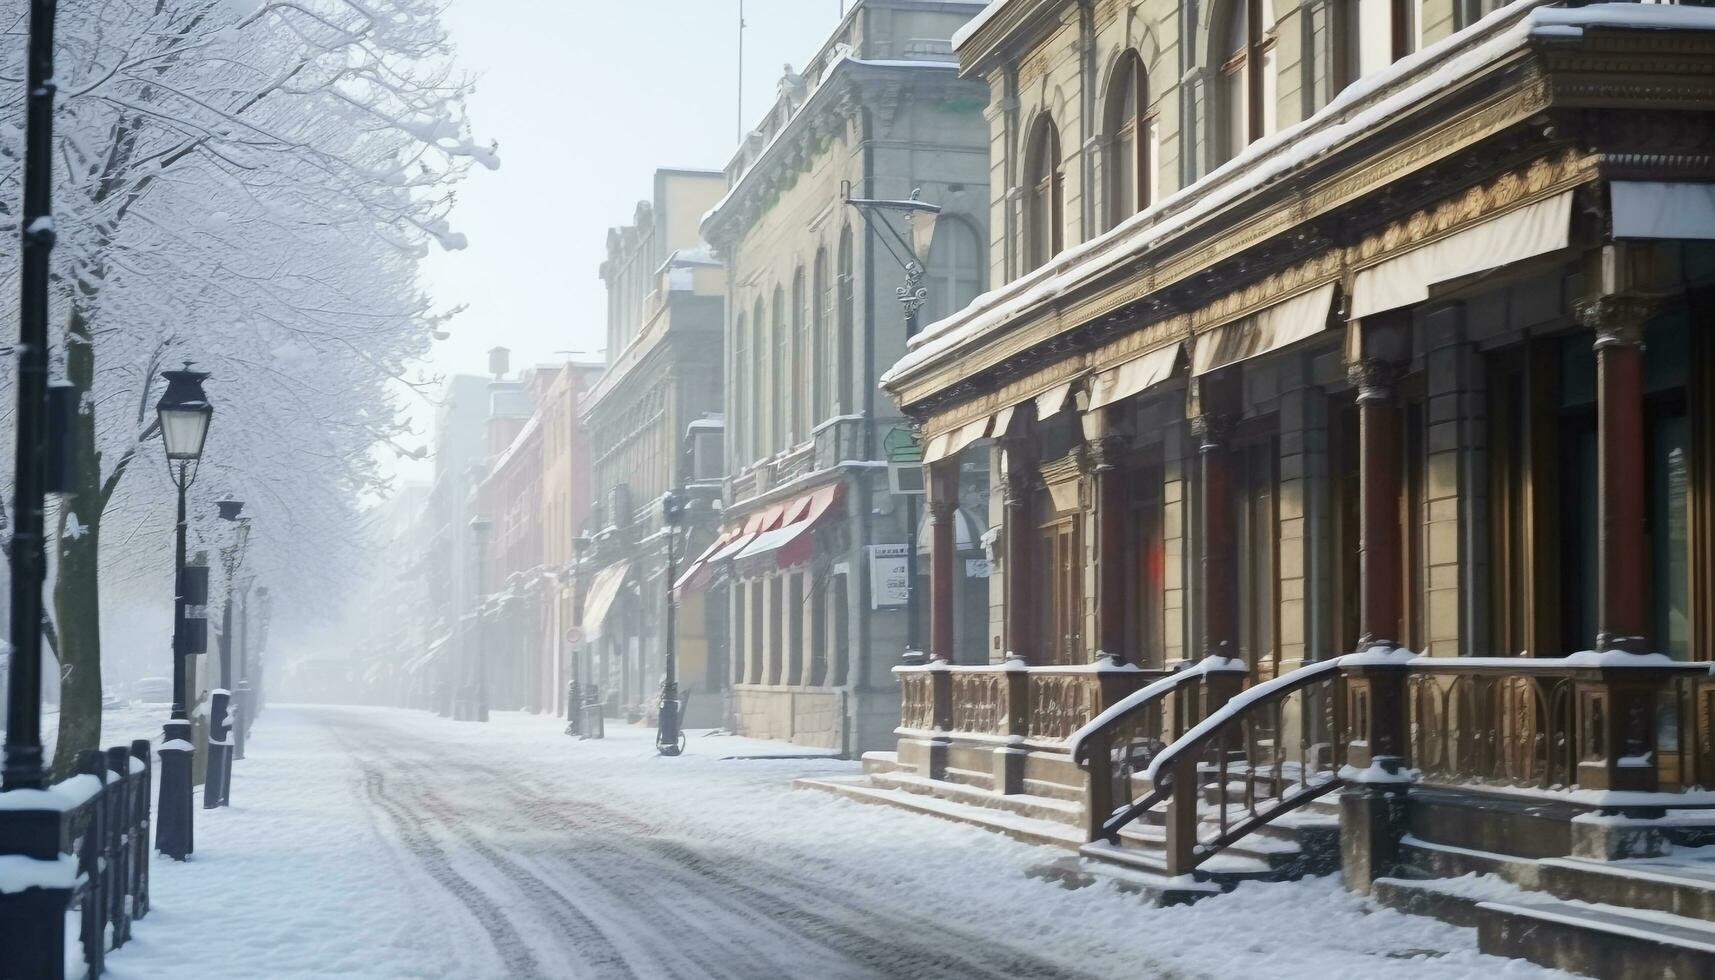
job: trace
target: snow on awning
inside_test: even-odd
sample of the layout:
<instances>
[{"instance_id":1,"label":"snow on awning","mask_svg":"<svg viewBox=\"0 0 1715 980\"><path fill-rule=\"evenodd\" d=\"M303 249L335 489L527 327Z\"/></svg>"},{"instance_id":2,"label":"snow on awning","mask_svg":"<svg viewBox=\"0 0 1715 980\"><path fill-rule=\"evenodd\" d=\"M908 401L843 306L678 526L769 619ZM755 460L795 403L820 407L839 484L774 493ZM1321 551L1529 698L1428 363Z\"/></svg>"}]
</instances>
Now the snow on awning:
<instances>
[{"instance_id":1,"label":"snow on awning","mask_svg":"<svg viewBox=\"0 0 1715 980\"><path fill-rule=\"evenodd\" d=\"M1094 411L1141 393L1165 381L1171 376L1180 356L1182 342L1177 341L1156 349L1097 374L1092 381L1090 402L1087 411Z\"/></svg>"},{"instance_id":2,"label":"snow on awning","mask_svg":"<svg viewBox=\"0 0 1715 980\"><path fill-rule=\"evenodd\" d=\"M1035 400L1037 421L1042 421L1055 415L1064 408L1072 389L1073 382L1069 380L1058 384L1038 396Z\"/></svg>"},{"instance_id":3,"label":"snow on awning","mask_svg":"<svg viewBox=\"0 0 1715 980\"><path fill-rule=\"evenodd\" d=\"M1612 238L1715 240L1715 184L1636 181L1611 181Z\"/></svg>"},{"instance_id":4,"label":"snow on awning","mask_svg":"<svg viewBox=\"0 0 1715 980\"><path fill-rule=\"evenodd\" d=\"M610 612L631 567L629 560L617 562L602 569L595 576L585 600L581 622L581 627L587 640L598 638L604 622Z\"/></svg>"},{"instance_id":5,"label":"snow on awning","mask_svg":"<svg viewBox=\"0 0 1715 980\"><path fill-rule=\"evenodd\" d=\"M1545 200L1519 208L1357 272L1349 317L1356 319L1428 300L1432 286L1568 247L1573 191L1566 191Z\"/></svg>"},{"instance_id":6,"label":"snow on awning","mask_svg":"<svg viewBox=\"0 0 1715 980\"><path fill-rule=\"evenodd\" d=\"M798 519L759 534L734 556L735 560L745 560L771 555L777 567L786 568L808 561L811 555L813 540L812 531L823 516L830 511L842 495L843 484L836 483L819 489L794 501L788 512L798 515Z\"/></svg>"},{"instance_id":7,"label":"snow on awning","mask_svg":"<svg viewBox=\"0 0 1715 980\"><path fill-rule=\"evenodd\" d=\"M1192 375L1201 375L1228 365L1277 350L1320 333L1326 328L1336 285L1330 282L1269 307L1257 313L1223 324L1196 337L1192 355Z\"/></svg>"}]
</instances>

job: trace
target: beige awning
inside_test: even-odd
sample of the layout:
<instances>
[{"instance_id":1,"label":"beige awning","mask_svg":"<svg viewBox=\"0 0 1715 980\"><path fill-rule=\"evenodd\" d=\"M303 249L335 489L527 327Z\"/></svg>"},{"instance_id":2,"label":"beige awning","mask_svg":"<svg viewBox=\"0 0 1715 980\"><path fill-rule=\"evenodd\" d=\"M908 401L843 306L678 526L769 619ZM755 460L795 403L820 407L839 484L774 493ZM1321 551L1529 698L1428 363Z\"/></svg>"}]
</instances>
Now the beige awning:
<instances>
[{"instance_id":1,"label":"beige awning","mask_svg":"<svg viewBox=\"0 0 1715 980\"><path fill-rule=\"evenodd\" d=\"M610 612L630 569L630 561L622 561L606 567L597 572L585 597L581 626L586 639L593 639L599 636L604 622Z\"/></svg>"},{"instance_id":2,"label":"beige awning","mask_svg":"<svg viewBox=\"0 0 1715 980\"><path fill-rule=\"evenodd\" d=\"M1546 200L1520 208L1415 249L1357 273L1349 316L1354 319L1426 301L1432 286L1568 247L1573 191L1567 191Z\"/></svg>"},{"instance_id":3,"label":"beige awning","mask_svg":"<svg viewBox=\"0 0 1715 980\"><path fill-rule=\"evenodd\" d=\"M1088 410L1093 411L1136 395L1168 379L1171 375L1178 360L1181 344L1177 342L1155 349L1096 375L1091 384L1091 395Z\"/></svg>"},{"instance_id":4,"label":"beige awning","mask_svg":"<svg viewBox=\"0 0 1715 980\"><path fill-rule=\"evenodd\" d=\"M1197 336L1192 353L1192 375L1200 375L1237 362L1277 350L1320 333L1326 327L1335 292L1335 283L1326 283L1251 315L1222 325Z\"/></svg>"},{"instance_id":5,"label":"beige awning","mask_svg":"<svg viewBox=\"0 0 1715 980\"><path fill-rule=\"evenodd\" d=\"M1071 392L1073 381L1064 381L1035 397L1036 417L1038 421L1045 420L1055 415L1063 409Z\"/></svg>"}]
</instances>

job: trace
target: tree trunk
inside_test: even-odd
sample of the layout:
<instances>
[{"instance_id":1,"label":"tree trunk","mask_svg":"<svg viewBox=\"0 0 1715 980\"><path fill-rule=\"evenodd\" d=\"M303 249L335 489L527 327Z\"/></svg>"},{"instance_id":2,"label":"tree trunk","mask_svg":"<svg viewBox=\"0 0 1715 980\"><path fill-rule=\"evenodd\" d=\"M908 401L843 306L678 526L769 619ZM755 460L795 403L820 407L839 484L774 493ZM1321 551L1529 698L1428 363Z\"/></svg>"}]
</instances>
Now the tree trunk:
<instances>
[{"instance_id":1,"label":"tree trunk","mask_svg":"<svg viewBox=\"0 0 1715 980\"><path fill-rule=\"evenodd\" d=\"M99 591L100 525L108 494L102 488L100 456L96 448L94 408L88 397L94 377L94 352L83 306L75 304L67 324L67 379L80 390L80 410L74 414L68 436L75 465L74 491L62 497L57 541L57 572L53 585L53 609L58 628L62 684L59 730L54 765L55 779L73 774L79 752L99 748L102 732L102 684ZM67 533L75 516L77 533Z\"/></svg>"}]
</instances>

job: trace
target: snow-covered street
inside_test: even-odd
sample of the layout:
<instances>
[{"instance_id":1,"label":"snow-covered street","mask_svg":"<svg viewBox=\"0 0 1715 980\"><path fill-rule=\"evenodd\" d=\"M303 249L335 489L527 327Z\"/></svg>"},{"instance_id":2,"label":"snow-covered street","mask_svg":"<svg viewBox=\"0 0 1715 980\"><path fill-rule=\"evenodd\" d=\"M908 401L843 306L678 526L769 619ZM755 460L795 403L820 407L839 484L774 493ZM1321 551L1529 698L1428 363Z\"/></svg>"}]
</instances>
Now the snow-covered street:
<instances>
[{"instance_id":1,"label":"snow-covered street","mask_svg":"<svg viewBox=\"0 0 1715 980\"><path fill-rule=\"evenodd\" d=\"M802 749L736 738L693 734L685 758L655 758L648 730L615 724L603 743L568 739L554 719L497 712L487 727L388 709L273 706L258 724L249 758L237 766L232 808L198 812L197 853L188 865L155 861L154 910L110 964L113 977L791 977L1535 977L1551 975L1526 963L1477 955L1474 932L1371 907L1330 880L1251 886L1192 908L1154 909L1103 885L1075 892L1025 876L1026 868L1060 853L1033 848L975 829L788 787L797 775L850 773L857 765L826 758L736 759Z\"/></svg>"}]
</instances>

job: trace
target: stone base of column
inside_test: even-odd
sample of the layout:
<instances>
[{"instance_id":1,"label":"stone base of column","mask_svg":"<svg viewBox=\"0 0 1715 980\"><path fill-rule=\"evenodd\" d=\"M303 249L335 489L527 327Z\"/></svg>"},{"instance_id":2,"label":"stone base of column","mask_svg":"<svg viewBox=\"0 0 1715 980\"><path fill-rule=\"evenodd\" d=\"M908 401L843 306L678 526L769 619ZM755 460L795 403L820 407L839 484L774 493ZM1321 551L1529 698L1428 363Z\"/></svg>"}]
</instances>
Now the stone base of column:
<instances>
[{"instance_id":1,"label":"stone base of column","mask_svg":"<svg viewBox=\"0 0 1715 980\"><path fill-rule=\"evenodd\" d=\"M1340 792L1341 879L1348 890L1369 895L1374 879L1393 875L1401 865L1400 843L1407 830L1407 785L1403 783L1349 785Z\"/></svg>"}]
</instances>

